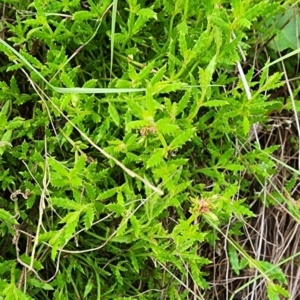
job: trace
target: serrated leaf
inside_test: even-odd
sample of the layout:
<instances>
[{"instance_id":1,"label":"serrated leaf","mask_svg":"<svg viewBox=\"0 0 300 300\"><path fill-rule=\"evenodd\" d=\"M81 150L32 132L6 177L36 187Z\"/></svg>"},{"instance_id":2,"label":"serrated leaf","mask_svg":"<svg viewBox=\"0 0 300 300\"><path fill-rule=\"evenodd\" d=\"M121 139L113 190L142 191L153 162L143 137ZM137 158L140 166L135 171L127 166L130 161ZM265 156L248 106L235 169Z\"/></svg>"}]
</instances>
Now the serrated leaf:
<instances>
[{"instance_id":1,"label":"serrated leaf","mask_svg":"<svg viewBox=\"0 0 300 300\"><path fill-rule=\"evenodd\" d=\"M75 231L75 230L79 223L79 218L81 213L80 211L76 211L70 213L62 219L59 223L63 223L66 222L66 224L63 228L64 238L64 243L70 240Z\"/></svg>"},{"instance_id":2,"label":"serrated leaf","mask_svg":"<svg viewBox=\"0 0 300 300\"><path fill-rule=\"evenodd\" d=\"M6 126L6 130L13 130L20 127L24 124L24 119L20 117L15 117L13 120L9 121L7 125Z\"/></svg>"},{"instance_id":3,"label":"serrated leaf","mask_svg":"<svg viewBox=\"0 0 300 300\"><path fill-rule=\"evenodd\" d=\"M2 290L2 296L6 296L7 297L1 299L5 300L32 300L34 299L26 295L20 290L14 285L16 284L10 283L10 284L6 284L8 285Z\"/></svg>"},{"instance_id":4,"label":"serrated leaf","mask_svg":"<svg viewBox=\"0 0 300 300\"><path fill-rule=\"evenodd\" d=\"M129 253L129 257L131 261L133 267L137 274L139 274L140 269L139 266L138 262L136 258L136 255L130 251Z\"/></svg>"},{"instance_id":5,"label":"serrated leaf","mask_svg":"<svg viewBox=\"0 0 300 300\"><path fill-rule=\"evenodd\" d=\"M11 141L12 131L13 130L7 130L3 135L1 139L1 141L5 142L9 142Z\"/></svg>"},{"instance_id":6,"label":"serrated leaf","mask_svg":"<svg viewBox=\"0 0 300 300\"><path fill-rule=\"evenodd\" d=\"M113 104L109 103L108 110L110 116L115 124L118 126L120 125L120 118L119 114L117 110Z\"/></svg>"},{"instance_id":7,"label":"serrated leaf","mask_svg":"<svg viewBox=\"0 0 300 300\"><path fill-rule=\"evenodd\" d=\"M227 105L229 104L229 102L222 100L211 100L209 101L208 101L204 103L203 102L203 106L208 107L217 107Z\"/></svg>"},{"instance_id":8,"label":"serrated leaf","mask_svg":"<svg viewBox=\"0 0 300 300\"><path fill-rule=\"evenodd\" d=\"M0 209L0 221L3 222L7 223L8 224L14 224L14 225L18 224L18 223L15 218L15 217L5 210L1 208Z\"/></svg>"},{"instance_id":9,"label":"serrated leaf","mask_svg":"<svg viewBox=\"0 0 300 300\"><path fill-rule=\"evenodd\" d=\"M20 95L20 91L15 77L13 76L10 81L10 84L11 90L14 94L19 96Z\"/></svg>"},{"instance_id":10,"label":"serrated leaf","mask_svg":"<svg viewBox=\"0 0 300 300\"><path fill-rule=\"evenodd\" d=\"M1 108L1 112L0 114L6 116L7 116L11 105L11 101L6 101L2 107Z\"/></svg>"},{"instance_id":11,"label":"serrated leaf","mask_svg":"<svg viewBox=\"0 0 300 300\"><path fill-rule=\"evenodd\" d=\"M136 216L132 215L134 216L131 216L130 221L131 224L136 238L137 237L138 238L139 237L140 227L140 226L136 217Z\"/></svg>"},{"instance_id":12,"label":"serrated leaf","mask_svg":"<svg viewBox=\"0 0 300 300\"><path fill-rule=\"evenodd\" d=\"M256 215L247 207L243 205L239 202L233 202L232 205L234 213L237 215L243 216L256 217Z\"/></svg>"},{"instance_id":13,"label":"serrated leaf","mask_svg":"<svg viewBox=\"0 0 300 300\"><path fill-rule=\"evenodd\" d=\"M119 204L109 203L111 204L106 205L106 207L108 210L116 213L119 214L126 212L126 210L124 206Z\"/></svg>"},{"instance_id":14,"label":"serrated leaf","mask_svg":"<svg viewBox=\"0 0 300 300\"><path fill-rule=\"evenodd\" d=\"M55 175L55 177L52 176L50 180L52 186L59 188L60 187L64 187L69 185L69 180L65 178Z\"/></svg>"},{"instance_id":15,"label":"serrated leaf","mask_svg":"<svg viewBox=\"0 0 300 300\"><path fill-rule=\"evenodd\" d=\"M86 192L87 195L89 199L93 201L96 197L96 193L95 189L96 190L95 186L94 186L91 184L87 182L84 183L84 184Z\"/></svg>"},{"instance_id":16,"label":"serrated leaf","mask_svg":"<svg viewBox=\"0 0 300 300\"><path fill-rule=\"evenodd\" d=\"M139 120L137 121L132 121L126 124L126 130L129 131L133 129L139 129L143 127L149 126L149 122L144 120Z\"/></svg>"},{"instance_id":17,"label":"serrated leaf","mask_svg":"<svg viewBox=\"0 0 300 300\"><path fill-rule=\"evenodd\" d=\"M38 260L34 259L33 262L33 266L35 270L39 271L45 268L43 266ZM28 256L24 254L20 256L21 261L22 261L28 265L32 264L31 263L31 257Z\"/></svg>"},{"instance_id":18,"label":"serrated leaf","mask_svg":"<svg viewBox=\"0 0 300 300\"><path fill-rule=\"evenodd\" d=\"M137 13L138 15L143 17L147 19L149 19L153 18L157 20L157 13L155 13L152 9L148 8L144 8L140 9Z\"/></svg>"},{"instance_id":19,"label":"serrated leaf","mask_svg":"<svg viewBox=\"0 0 300 300\"><path fill-rule=\"evenodd\" d=\"M65 73L62 73L60 78L61 80L67 88L74 88L74 84L70 77Z\"/></svg>"},{"instance_id":20,"label":"serrated leaf","mask_svg":"<svg viewBox=\"0 0 300 300\"><path fill-rule=\"evenodd\" d=\"M279 282L283 284L287 284L287 280L285 275L281 268L270 263L266 261L259 261L259 266L266 272L267 272L268 277L273 280L278 280Z\"/></svg>"},{"instance_id":21,"label":"serrated leaf","mask_svg":"<svg viewBox=\"0 0 300 300\"><path fill-rule=\"evenodd\" d=\"M84 220L85 229L88 230L92 225L94 220L95 214L94 208L90 206L86 209L85 213Z\"/></svg>"},{"instance_id":22,"label":"serrated leaf","mask_svg":"<svg viewBox=\"0 0 300 300\"><path fill-rule=\"evenodd\" d=\"M191 89L188 89L185 93L184 95L179 102L177 106L177 110L176 115L180 114L187 106L191 96Z\"/></svg>"},{"instance_id":23,"label":"serrated leaf","mask_svg":"<svg viewBox=\"0 0 300 300\"><path fill-rule=\"evenodd\" d=\"M212 15L207 18L214 24L222 28L222 29L229 30L230 30L230 25L222 19L216 16Z\"/></svg>"},{"instance_id":24,"label":"serrated leaf","mask_svg":"<svg viewBox=\"0 0 300 300\"><path fill-rule=\"evenodd\" d=\"M165 65L159 69L155 74L151 80L151 85L153 86L157 83L162 79L164 74L165 74L166 70L166 65Z\"/></svg>"},{"instance_id":25,"label":"serrated leaf","mask_svg":"<svg viewBox=\"0 0 300 300\"><path fill-rule=\"evenodd\" d=\"M103 200L110 198L116 194L118 192L119 188L120 187L115 187L117 188L113 188L106 191L102 193L97 196L96 200L100 201Z\"/></svg>"},{"instance_id":26,"label":"serrated leaf","mask_svg":"<svg viewBox=\"0 0 300 300\"><path fill-rule=\"evenodd\" d=\"M190 264L191 270L191 272L193 281L195 282L200 289L205 289L209 288L209 286L207 282L203 277L203 275L201 271L200 270L199 266L195 263L194 264L192 259Z\"/></svg>"},{"instance_id":27,"label":"serrated leaf","mask_svg":"<svg viewBox=\"0 0 300 300\"><path fill-rule=\"evenodd\" d=\"M159 165L163 160L165 154L165 150L163 149L157 149L148 160L147 163L147 168L148 168Z\"/></svg>"},{"instance_id":28,"label":"serrated leaf","mask_svg":"<svg viewBox=\"0 0 300 300\"><path fill-rule=\"evenodd\" d=\"M118 283L122 286L123 286L123 278L120 272L120 263L118 263L116 267L113 270L115 277Z\"/></svg>"},{"instance_id":29,"label":"serrated leaf","mask_svg":"<svg viewBox=\"0 0 300 300\"><path fill-rule=\"evenodd\" d=\"M179 43L180 52L181 54L184 58L186 57L187 49L187 44L185 36L186 35L180 34L178 39Z\"/></svg>"},{"instance_id":30,"label":"serrated leaf","mask_svg":"<svg viewBox=\"0 0 300 300\"><path fill-rule=\"evenodd\" d=\"M77 11L72 14L72 19L75 21L83 21L90 20L97 17L98 16L94 13L89 11Z\"/></svg>"},{"instance_id":31,"label":"serrated leaf","mask_svg":"<svg viewBox=\"0 0 300 300\"><path fill-rule=\"evenodd\" d=\"M193 128L191 129L189 129L184 132L180 133L176 138L172 139L174 140L170 143L169 148L171 150L173 150L178 148L185 144L187 141L191 139L195 132L195 129Z\"/></svg>"},{"instance_id":32,"label":"serrated leaf","mask_svg":"<svg viewBox=\"0 0 300 300\"><path fill-rule=\"evenodd\" d=\"M265 83L259 90L261 91L265 91L272 90L278 87L283 85L285 83L281 82L280 83L281 76L282 78L282 73L277 72L268 77Z\"/></svg>"},{"instance_id":33,"label":"serrated leaf","mask_svg":"<svg viewBox=\"0 0 300 300\"><path fill-rule=\"evenodd\" d=\"M184 83L180 82L159 82L153 86L153 94L163 93L167 93L174 92L180 90L181 90L186 86Z\"/></svg>"},{"instance_id":34,"label":"serrated leaf","mask_svg":"<svg viewBox=\"0 0 300 300\"><path fill-rule=\"evenodd\" d=\"M174 191L174 195L178 194L184 191L185 190L191 185L192 181L189 181L181 183L177 185L176 186L176 187Z\"/></svg>"},{"instance_id":35,"label":"serrated leaf","mask_svg":"<svg viewBox=\"0 0 300 300\"><path fill-rule=\"evenodd\" d=\"M60 175L67 177L69 176L69 173L64 166L53 158L51 157L49 157L48 160L48 162L50 166L51 167Z\"/></svg>"},{"instance_id":36,"label":"serrated leaf","mask_svg":"<svg viewBox=\"0 0 300 300\"><path fill-rule=\"evenodd\" d=\"M228 162L228 160L234 156L234 151L236 150L232 149L228 149L226 152L221 155L218 161L218 165L222 165L221 166Z\"/></svg>"},{"instance_id":37,"label":"serrated leaf","mask_svg":"<svg viewBox=\"0 0 300 300\"><path fill-rule=\"evenodd\" d=\"M22 50L21 49L20 53L23 57L35 67L41 69L43 66L41 62L37 59L28 53Z\"/></svg>"},{"instance_id":38,"label":"serrated leaf","mask_svg":"<svg viewBox=\"0 0 300 300\"><path fill-rule=\"evenodd\" d=\"M118 192L117 197L117 203L122 206L124 205L124 198L122 192Z\"/></svg>"},{"instance_id":39,"label":"serrated leaf","mask_svg":"<svg viewBox=\"0 0 300 300\"><path fill-rule=\"evenodd\" d=\"M78 173L81 173L85 168L86 161L86 157L82 155L78 157L75 163L73 170L74 170Z\"/></svg>"},{"instance_id":40,"label":"serrated leaf","mask_svg":"<svg viewBox=\"0 0 300 300\"><path fill-rule=\"evenodd\" d=\"M58 207L59 207L70 210L81 210L83 209L83 205L79 204L74 201L64 198L52 197L51 200L52 204Z\"/></svg>"},{"instance_id":41,"label":"serrated leaf","mask_svg":"<svg viewBox=\"0 0 300 300\"><path fill-rule=\"evenodd\" d=\"M128 219L123 219L121 222L120 226L118 227L116 237L118 237L123 236L126 229L127 229Z\"/></svg>"},{"instance_id":42,"label":"serrated leaf","mask_svg":"<svg viewBox=\"0 0 300 300\"><path fill-rule=\"evenodd\" d=\"M131 112L132 112L132 114L140 119L143 119L144 108L137 103L138 102L131 100L133 99L127 99L127 103Z\"/></svg>"},{"instance_id":43,"label":"serrated leaf","mask_svg":"<svg viewBox=\"0 0 300 300\"><path fill-rule=\"evenodd\" d=\"M268 283L267 288L267 294L268 300L279 300L281 299L279 295L283 295L285 297L290 298L290 294L285 289L278 285L273 283Z\"/></svg>"},{"instance_id":44,"label":"serrated leaf","mask_svg":"<svg viewBox=\"0 0 300 300\"><path fill-rule=\"evenodd\" d=\"M249 134L250 128L250 124L249 119L245 116L244 115L243 122L243 130L245 135Z\"/></svg>"},{"instance_id":45,"label":"serrated leaf","mask_svg":"<svg viewBox=\"0 0 300 300\"><path fill-rule=\"evenodd\" d=\"M231 171L238 172L236 171L241 171L245 170L245 167L243 165L233 164L226 164L221 166L223 167L221 168L224 168Z\"/></svg>"},{"instance_id":46,"label":"serrated leaf","mask_svg":"<svg viewBox=\"0 0 300 300\"><path fill-rule=\"evenodd\" d=\"M147 65L139 72L138 76L138 80L141 81L147 78L155 66L156 61L155 60L151 62Z\"/></svg>"},{"instance_id":47,"label":"serrated leaf","mask_svg":"<svg viewBox=\"0 0 300 300\"><path fill-rule=\"evenodd\" d=\"M0 148L4 148L4 150L7 146L8 147L12 148L13 146L10 142L4 141L0 141ZM1 155L3 153L5 153L1 151Z\"/></svg>"},{"instance_id":48,"label":"serrated leaf","mask_svg":"<svg viewBox=\"0 0 300 300\"><path fill-rule=\"evenodd\" d=\"M239 260L237 252L235 248L230 244L228 246L228 250L229 260L232 268L234 272L238 275L239 275L240 271L239 264Z\"/></svg>"},{"instance_id":49,"label":"serrated leaf","mask_svg":"<svg viewBox=\"0 0 300 300\"><path fill-rule=\"evenodd\" d=\"M179 126L174 124L172 124L172 120L168 118L162 118L156 122L156 124L158 131L165 135L169 135L168 134L172 135L176 135L179 131Z\"/></svg>"},{"instance_id":50,"label":"serrated leaf","mask_svg":"<svg viewBox=\"0 0 300 300\"><path fill-rule=\"evenodd\" d=\"M90 293L94 287L95 285L92 279L90 278L85 286L83 298L86 299L87 299L87 297Z\"/></svg>"},{"instance_id":51,"label":"serrated leaf","mask_svg":"<svg viewBox=\"0 0 300 300\"><path fill-rule=\"evenodd\" d=\"M152 88L150 87L148 87L146 93L146 104L147 110L150 116L153 117L154 117L157 104L156 106L156 104L151 93Z\"/></svg>"},{"instance_id":52,"label":"serrated leaf","mask_svg":"<svg viewBox=\"0 0 300 300\"><path fill-rule=\"evenodd\" d=\"M98 80L96 79L91 79L87 81L86 81L83 86L83 88L93 88L95 87Z\"/></svg>"},{"instance_id":53,"label":"serrated leaf","mask_svg":"<svg viewBox=\"0 0 300 300\"><path fill-rule=\"evenodd\" d=\"M50 284L45 282L41 282L35 278L30 278L28 281L29 285L37 288L43 290L49 291L53 291L54 289Z\"/></svg>"}]
</instances>

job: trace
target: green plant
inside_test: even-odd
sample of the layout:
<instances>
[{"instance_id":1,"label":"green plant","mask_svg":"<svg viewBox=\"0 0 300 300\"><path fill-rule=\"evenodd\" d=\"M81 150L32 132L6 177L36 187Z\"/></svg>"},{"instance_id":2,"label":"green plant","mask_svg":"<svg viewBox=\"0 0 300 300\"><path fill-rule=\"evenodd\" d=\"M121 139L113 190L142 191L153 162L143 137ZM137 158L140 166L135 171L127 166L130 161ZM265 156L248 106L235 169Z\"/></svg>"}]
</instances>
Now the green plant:
<instances>
[{"instance_id":1,"label":"green plant","mask_svg":"<svg viewBox=\"0 0 300 300\"><path fill-rule=\"evenodd\" d=\"M279 71L269 76L267 67L256 80L254 66L237 78L234 74L234 67L240 60L240 52L249 49L247 38L251 29L256 28L284 9L280 1L206 1L156 0L149 4L144 1L80 1L36 0L23 2L7 1L1 5L6 17L0 47L3 62L0 87L1 172L0 213L2 242L0 285L0 299L169 299L204 298L209 287L206 267L212 260L198 253L201 246L216 247L224 226L230 224L230 235L224 235L230 244L229 259L235 273L254 266L266 281L269 299L279 299L279 295L289 296L283 286L286 282L284 276L276 265L273 272L268 272L269 264L252 258L234 239L242 234L238 224L254 216L245 198L251 183L245 175L263 180L276 173L276 165L270 158L276 147L260 149L249 142L249 132L255 123L265 123L269 114L284 107L282 101L268 99L269 92L283 85ZM253 90L251 100L243 91L247 88Z\"/></svg>"}]
</instances>

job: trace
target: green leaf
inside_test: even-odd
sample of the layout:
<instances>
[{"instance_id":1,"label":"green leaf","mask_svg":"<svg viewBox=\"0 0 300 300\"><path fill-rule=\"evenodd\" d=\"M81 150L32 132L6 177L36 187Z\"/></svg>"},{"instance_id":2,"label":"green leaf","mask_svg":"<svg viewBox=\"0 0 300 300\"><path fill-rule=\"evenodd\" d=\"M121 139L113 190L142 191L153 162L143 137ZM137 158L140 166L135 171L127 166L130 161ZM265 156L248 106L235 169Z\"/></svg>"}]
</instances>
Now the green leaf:
<instances>
[{"instance_id":1,"label":"green leaf","mask_svg":"<svg viewBox=\"0 0 300 300\"><path fill-rule=\"evenodd\" d=\"M140 225L136 217L136 215L135 217L134 215L130 217L130 222L132 226L134 233L135 237L139 238L137 237L139 237L140 229Z\"/></svg>"},{"instance_id":2,"label":"green leaf","mask_svg":"<svg viewBox=\"0 0 300 300\"><path fill-rule=\"evenodd\" d=\"M16 95L14 96L19 95L20 95L20 91L15 77L13 76L10 81L10 83L11 91Z\"/></svg>"},{"instance_id":3,"label":"green leaf","mask_svg":"<svg viewBox=\"0 0 300 300\"><path fill-rule=\"evenodd\" d=\"M218 165L222 165L221 166L225 164L229 161L229 159L233 157L234 155L235 150L233 149L228 149L226 152L221 155L218 161Z\"/></svg>"},{"instance_id":4,"label":"green leaf","mask_svg":"<svg viewBox=\"0 0 300 300\"><path fill-rule=\"evenodd\" d=\"M239 275L240 272L239 261L238 255L236 250L230 243L228 246L228 250L229 260L232 268L235 273L235 274Z\"/></svg>"},{"instance_id":5,"label":"green leaf","mask_svg":"<svg viewBox=\"0 0 300 300\"><path fill-rule=\"evenodd\" d=\"M171 150L173 150L178 148L182 146L189 140L192 138L195 132L195 129L193 128L191 129L189 129L184 132L180 133L176 138L172 139L174 140L170 143L169 148Z\"/></svg>"},{"instance_id":6,"label":"green leaf","mask_svg":"<svg viewBox=\"0 0 300 300\"><path fill-rule=\"evenodd\" d=\"M228 170L235 171L233 172L241 171L245 170L245 167L243 165L235 164L231 163L233 164L226 164L221 167L224 168Z\"/></svg>"},{"instance_id":7,"label":"green leaf","mask_svg":"<svg viewBox=\"0 0 300 300\"><path fill-rule=\"evenodd\" d=\"M131 261L133 267L136 273L139 274L140 270L139 264L135 254L130 251L129 253L129 257Z\"/></svg>"},{"instance_id":8,"label":"green leaf","mask_svg":"<svg viewBox=\"0 0 300 300\"><path fill-rule=\"evenodd\" d=\"M18 224L18 223L15 218L15 217L5 210L1 208L0 209L0 220L5 223L8 224L14 225Z\"/></svg>"},{"instance_id":9,"label":"green leaf","mask_svg":"<svg viewBox=\"0 0 300 300\"><path fill-rule=\"evenodd\" d=\"M143 17L147 19L151 19L152 18L157 20L157 15L152 9L148 8L144 8L140 9L137 13L138 15Z\"/></svg>"},{"instance_id":10,"label":"green leaf","mask_svg":"<svg viewBox=\"0 0 300 300\"><path fill-rule=\"evenodd\" d=\"M83 86L83 88L93 88L97 85L95 84L99 81L96 79L89 79L91 80L86 81Z\"/></svg>"},{"instance_id":11,"label":"green leaf","mask_svg":"<svg viewBox=\"0 0 300 300\"><path fill-rule=\"evenodd\" d=\"M3 135L1 139L2 142L11 142L12 130L7 130Z\"/></svg>"},{"instance_id":12,"label":"green leaf","mask_svg":"<svg viewBox=\"0 0 300 300\"><path fill-rule=\"evenodd\" d=\"M58 207L70 210L81 210L83 209L83 205L80 204L66 198L60 198L54 197L50 199L53 205Z\"/></svg>"},{"instance_id":13,"label":"green leaf","mask_svg":"<svg viewBox=\"0 0 300 300\"><path fill-rule=\"evenodd\" d=\"M162 79L164 74L165 74L166 70L166 65L165 65L159 69L155 74L151 80L151 86L153 86L157 83Z\"/></svg>"},{"instance_id":14,"label":"green leaf","mask_svg":"<svg viewBox=\"0 0 300 300\"><path fill-rule=\"evenodd\" d=\"M259 266L266 272L267 272L269 278L273 280L277 280L281 283L283 284L287 284L287 280L285 275L281 268L277 266L274 267L274 265L266 261L259 261Z\"/></svg>"},{"instance_id":15,"label":"green leaf","mask_svg":"<svg viewBox=\"0 0 300 300\"><path fill-rule=\"evenodd\" d=\"M42 69L43 66L41 62L37 59L28 53L23 50L21 50L20 53L23 57L35 67L41 69Z\"/></svg>"},{"instance_id":16,"label":"green leaf","mask_svg":"<svg viewBox=\"0 0 300 300\"><path fill-rule=\"evenodd\" d=\"M42 270L43 269L44 269L43 265L38 261L35 259L34 258L33 265L34 269L38 271ZM30 265L31 263L31 257L28 256L24 254L20 256L21 262L22 260L25 264Z\"/></svg>"},{"instance_id":17,"label":"green leaf","mask_svg":"<svg viewBox=\"0 0 300 300\"><path fill-rule=\"evenodd\" d=\"M4 141L0 141L0 155L1 155L5 152L6 148L10 147L11 149L13 146L10 142Z\"/></svg>"},{"instance_id":18,"label":"green leaf","mask_svg":"<svg viewBox=\"0 0 300 300\"><path fill-rule=\"evenodd\" d=\"M72 14L72 19L75 21L83 21L90 20L97 17L97 15L96 14L89 11L77 11Z\"/></svg>"},{"instance_id":19,"label":"green leaf","mask_svg":"<svg viewBox=\"0 0 300 300\"><path fill-rule=\"evenodd\" d=\"M124 235L125 231L127 228L128 223L128 219L126 218L127 219L123 219L121 222L120 226L118 227L116 237L119 237Z\"/></svg>"},{"instance_id":20,"label":"green leaf","mask_svg":"<svg viewBox=\"0 0 300 300\"><path fill-rule=\"evenodd\" d=\"M94 220L95 215L95 211L93 207L92 206L88 206L85 212L84 220L84 224L86 229L87 230L91 228Z\"/></svg>"},{"instance_id":21,"label":"green leaf","mask_svg":"<svg viewBox=\"0 0 300 300\"><path fill-rule=\"evenodd\" d=\"M69 173L63 165L59 162L54 159L55 158L49 157L48 160L49 166L59 174L63 176L68 177L69 175Z\"/></svg>"},{"instance_id":22,"label":"green leaf","mask_svg":"<svg viewBox=\"0 0 300 300\"><path fill-rule=\"evenodd\" d=\"M157 128L159 132L163 133L165 135L173 135L173 136L177 134L180 130L178 125L172 124L174 122L169 118L163 118L159 120L156 123Z\"/></svg>"},{"instance_id":23,"label":"green leaf","mask_svg":"<svg viewBox=\"0 0 300 300\"><path fill-rule=\"evenodd\" d=\"M281 299L280 295L284 296L285 297L290 298L290 294L285 289L278 285L273 283L268 283L267 288L267 292L268 300L279 300Z\"/></svg>"},{"instance_id":24,"label":"green leaf","mask_svg":"<svg viewBox=\"0 0 300 300\"><path fill-rule=\"evenodd\" d=\"M107 205L106 208L110 211L114 212L118 214L122 214L122 213L126 212L126 210L123 205L111 203Z\"/></svg>"},{"instance_id":25,"label":"green leaf","mask_svg":"<svg viewBox=\"0 0 300 300\"><path fill-rule=\"evenodd\" d=\"M152 92L152 88L148 87L146 93L146 104L147 110L150 116L153 117L154 117L156 108L157 106L155 100L154 101L153 97L151 93Z\"/></svg>"},{"instance_id":26,"label":"green leaf","mask_svg":"<svg viewBox=\"0 0 300 300\"><path fill-rule=\"evenodd\" d=\"M60 79L61 77L61 80L67 88L73 88L74 86L74 84L72 80L66 73L62 73Z\"/></svg>"},{"instance_id":27,"label":"green leaf","mask_svg":"<svg viewBox=\"0 0 300 300\"><path fill-rule=\"evenodd\" d=\"M4 300L32 300L34 299L26 295L20 290L12 283L9 283L2 292L2 296L5 296Z\"/></svg>"},{"instance_id":28,"label":"green leaf","mask_svg":"<svg viewBox=\"0 0 300 300\"><path fill-rule=\"evenodd\" d=\"M148 159L147 164L147 168L153 167L158 165L162 162L165 155L166 154L164 149L160 148L161 149L156 149L150 158Z\"/></svg>"},{"instance_id":29,"label":"green leaf","mask_svg":"<svg viewBox=\"0 0 300 300\"><path fill-rule=\"evenodd\" d=\"M24 119L20 117L15 117L13 120L9 121L9 122L6 127L6 130L13 130L18 128L22 126L23 126L24 122Z\"/></svg>"},{"instance_id":30,"label":"green leaf","mask_svg":"<svg viewBox=\"0 0 300 300\"><path fill-rule=\"evenodd\" d=\"M249 134L250 130L250 124L249 119L245 116L244 115L243 122L243 130L245 135Z\"/></svg>"},{"instance_id":31,"label":"green leaf","mask_svg":"<svg viewBox=\"0 0 300 300\"><path fill-rule=\"evenodd\" d=\"M85 299L87 299L87 297L90 293L94 287L95 286L94 282L92 278L90 278L85 286L83 297Z\"/></svg>"},{"instance_id":32,"label":"green leaf","mask_svg":"<svg viewBox=\"0 0 300 300\"><path fill-rule=\"evenodd\" d=\"M86 157L83 155L82 155L78 157L75 163L73 170L77 173L82 173L80 172L84 171L86 162Z\"/></svg>"},{"instance_id":33,"label":"green leaf","mask_svg":"<svg viewBox=\"0 0 300 300\"><path fill-rule=\"evenodd\" d=\"M45 282L41 282L38 280L34 278L30 278L28 281L29 285L37 288L43 290L49 291L53 291L54 289L50 284Z\"/></svg>"},{"instance_id":34,"label":"green leaf","mask_svg":"<svg viewBox=\"0 0 300 300\"><path fill-rule=\"evenodd\" d=\"M191 89L188 89L185 93L184 95L179 102L177 106L177 111L176 115L179 115L187 106L191 96Z\"/></svg>"},{"instance_id":35,"label":"green leaf","mask_svg":"<svg viewBox=\"0 0 300 300\"><path fill-rule=\"evenodd\" d=\"M108 110L110 116L115 124L118 126L120 125L120 118L119 114L117 110L113 104L109 103Z\"/></svg>"},{"instance_id":36,"label":"green leaf","mask_svg":"<svg viewBox=\"0 0 300 300\"><path fill-rule=\"evenodd\" d=\"M203 106L208 107L217 107L226 105L230 104L226 101L222 100L211 100L209 101L208 101L204 103L203 102Z\"/></svg>"},{"instance_id":37,"label":"green leaf","mask_svg":"<svg viewBox=\"0 0 300 300\"><path fill-rule=\"evenodd\" d=\"M8 117L7 116L11 105L11 101L5 101L4 105L1 107L1 111L0 115Z\"/></svg>"},{"instance_id":38,"label":"green leaf","mask_svg":"<svg viewBox=\"0 0 300 300\"><path fill-rule=\"evenodd\" d=\"M64 217L59 223L62 224L62 223L66 223L67 224L63 227L63 231L64 241L62 242L66 242L69 241L73 234L74 234L75 230L79 223L79 219L81 212L82 211L73 211L75 212L71 212Z\"/></svg>"},{"instance_id":39,"label":"green leaf","mask_svg":"<svg viewBox=\"0 0 300 300\"><path fill-rule=\"evenodd\" d=\"M141 106L135 101L133 101L133 99L128 98L127 101L127 103L131 112L132 112L132 114L140 119L143 119L144 108Z\"/></svg>"},{"instance_id":40,"label":"green leaf","mask_svg":"<svg viewBox=\"0 0 300 300\"><path fill-rule=\"evenodd\" d=\"M95 199L99 201L104 200L110 198L116 194L119 190L119 187L115 187L115 188L110 189L98 195L99 196Z\"/></svg>"},{"instance_id":41,"label":"green leaf","mask_svg":"<svg viewBox=\"0 0 300 300\"><path fill-rule=\"evenodd\" d=\"M153 94L163 93L167 93L174 92L180 90L181 90L187 85L181 82L159 82L153 86Z\"/></svg>"},{"instance_id":42,"label":"green leaf","mask_svg":"<svg viewBox=\"0 0 300 300\"><path fill-rule=\"evenodd\" d=\"M143 127L146 127L150 125L148 121L144 120L140 120L136 121L132 121L126 124L126 130L129 131L133 129L139 129Z\"/></svg>"},{"instance_id":43,"label":"green leaf","mask_svg":"<svg viewBox=\"0 0 300 300\"><path fill-rule=\"evenodd\" d=\"M138 79L140 82L148 77L152 70L154 69L155 65L155 61L151 61L153 62L148 63L140 72L138 75Z\"/></svg>"}]
</instances>

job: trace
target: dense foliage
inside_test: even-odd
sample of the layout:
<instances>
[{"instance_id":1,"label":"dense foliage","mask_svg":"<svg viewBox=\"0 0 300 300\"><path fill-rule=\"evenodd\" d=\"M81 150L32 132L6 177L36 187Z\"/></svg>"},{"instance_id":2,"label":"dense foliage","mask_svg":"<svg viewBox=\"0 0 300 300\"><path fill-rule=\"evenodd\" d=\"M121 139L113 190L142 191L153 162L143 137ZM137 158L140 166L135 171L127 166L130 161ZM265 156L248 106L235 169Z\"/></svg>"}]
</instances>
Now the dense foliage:
<instances>
[{"instance_id":1,"label":"dense foliage","mask_svg":"<svg viewBox=\"0 0 300 300\"><path fill-rule=\"evenodd\" d=\"M249 204L257 198L252 182L262 182L276 173L276 165L271 156L278 146L264 147L259 142L256 124L265 124L272 113L291 108L291 103L270 96L271 92L282 86L282 74L273 67L261 69L269 62L264 55L258 56L257 65L241 64L243 57L254 59L254 47L261 46L280 29L269 24L288 8L289 2L262 0L207 1L191 0L93 0L82 1L76 0L6 0L0 6L2 13L0 55L0 171L0 299L209 299L210 277L207 267L212 261L205 249L228 252L231 270L236 274L254 268L266 282L268 299L279 299L279 294L288 297L285 276L278 266L256 259L239 244L237 237L242 236L244 224L255 215Z\"/></svg>"}]
</instances>

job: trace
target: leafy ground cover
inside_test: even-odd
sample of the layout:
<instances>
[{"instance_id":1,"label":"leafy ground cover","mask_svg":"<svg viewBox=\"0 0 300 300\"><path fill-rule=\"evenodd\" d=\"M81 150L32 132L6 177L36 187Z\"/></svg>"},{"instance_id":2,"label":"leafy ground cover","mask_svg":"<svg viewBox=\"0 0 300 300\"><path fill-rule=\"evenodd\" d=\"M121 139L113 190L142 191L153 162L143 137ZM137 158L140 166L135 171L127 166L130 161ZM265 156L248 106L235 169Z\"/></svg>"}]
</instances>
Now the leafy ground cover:
<instances>
[{"instance_id":1,"label":"leafy ground cover","mask_svg":"<svg viewBox=\"0 0 300 300\"><path fill-rule=\"evenodd\" d=\"M299 167L298 75L299 71L299 9L296 1L264 1L128 0L34 0L6 0L1 3L0 52L0 231L0 299L219 299L298 299L299 293Z\"/></svg>"}]
</instances>

